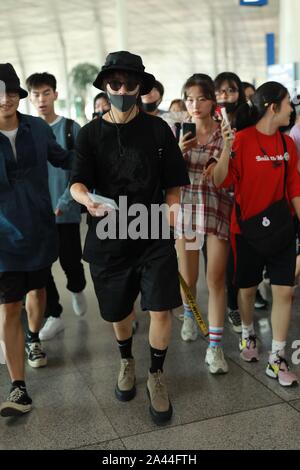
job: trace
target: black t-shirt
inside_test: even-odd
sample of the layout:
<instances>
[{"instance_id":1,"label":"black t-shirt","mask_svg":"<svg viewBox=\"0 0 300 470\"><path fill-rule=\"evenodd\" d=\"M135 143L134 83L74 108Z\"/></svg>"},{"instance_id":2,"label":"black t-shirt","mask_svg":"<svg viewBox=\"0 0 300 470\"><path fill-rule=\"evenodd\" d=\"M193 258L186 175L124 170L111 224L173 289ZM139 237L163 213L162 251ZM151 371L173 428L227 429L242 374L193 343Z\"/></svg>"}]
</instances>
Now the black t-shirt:
<instances>
[{"instance_id":1,"label":"black t-shirt","mask_svg":"<svg viewBox=\"0 0 300 470\"><path fill-rule=\"evenodd\" d=\"M126 124L112 124L102 119L93 120L81 129L78 135L76 145L76 157L74 161L71 179L71 185L75 183L82 183L91 191L114 200L119 204L119 196L127 196L128 206L139 203L149 207L153 204L160 204L164 202L164 190L189 184L189 179L184 160L172 132L167 123L159 118L140 112L135 118ZM100 218L89 217L89 232L87 236L83 258L90 262L95 262L95 254L108 251L121 252L133 244L128 240L99 240L96 235L96 227Z\"/></svg>"}]
</instances>

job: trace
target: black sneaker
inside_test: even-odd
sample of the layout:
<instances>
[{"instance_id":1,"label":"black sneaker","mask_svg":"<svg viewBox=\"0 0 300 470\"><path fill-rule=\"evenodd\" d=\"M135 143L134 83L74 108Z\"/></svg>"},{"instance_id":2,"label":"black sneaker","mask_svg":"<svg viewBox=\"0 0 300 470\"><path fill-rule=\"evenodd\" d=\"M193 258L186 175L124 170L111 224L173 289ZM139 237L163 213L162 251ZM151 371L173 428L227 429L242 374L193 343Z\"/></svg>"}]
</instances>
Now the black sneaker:
<instances>
[{"instance_id":1,"label":"black sneaker","mask_svg":"<svg viewBox=\"0 0 300 470\"><path fill-rule=\"evenodd\" d=\"M241 319L240 315L239 310L232 310L228 309L228 319L232 326L233 331L237 333L241 333L242 331Z\"/></svg>"},{"instance_id":2,"label":"black sneaker","mask_svg":"<svg viewBox=\"0 0 300 470\"><path fill-rule=\"evenodd\" d=\"M9 395L6 401L1 404L0 409L0 413L2 417L18 416L22 415L28 412L32 409L32 401L30 397L29 397L25 388L13 387L11 390Z\"/></svg>"},{"instance_id":3,"label":"black sneaker","mask_svg":"<svg viewBox=\"0 0 300 470\"><path fill-rule=\"evenodd\" d=\"M28 363L31 367L36 368L43 367L47 365L47 358L46 354L43 350L40 342L27 342L25 346L26 351L28 356Z\"/></svg>"},{"instance_id":4,"label":"black sneaker","mask_svg":"<svg viewBox=\"0 0 300 470\"><path fill-rule=\"evenodd\" d=\"M259 290L257 289L256 293L255 304L255 309L266 309L268 306L268 301L265 300L262 296Z\"/></svg>"}]
</instances>

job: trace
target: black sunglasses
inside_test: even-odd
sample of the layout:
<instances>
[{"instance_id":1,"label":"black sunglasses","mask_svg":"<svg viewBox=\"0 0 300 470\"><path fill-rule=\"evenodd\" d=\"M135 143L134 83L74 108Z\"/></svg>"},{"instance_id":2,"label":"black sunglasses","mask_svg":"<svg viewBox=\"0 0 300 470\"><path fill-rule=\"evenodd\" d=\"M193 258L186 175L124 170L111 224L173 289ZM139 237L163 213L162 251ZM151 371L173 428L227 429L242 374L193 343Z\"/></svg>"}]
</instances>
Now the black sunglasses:
<instances>
[{"instance_id":1,"label":"black sunglasses","mask_svg":"<svg viewBox=\"0 0 300 470\"><path fill-rule=\"evenodd\" d=\"M110 88L114 91L119 91L123 84L126 87L127 91L131 92L135 90L140 83L140 82L135 79L130 79L130 78L123 82L119 80L115 79L112 79L107 82L110 86Z\"/></svg>"}]
</instances>

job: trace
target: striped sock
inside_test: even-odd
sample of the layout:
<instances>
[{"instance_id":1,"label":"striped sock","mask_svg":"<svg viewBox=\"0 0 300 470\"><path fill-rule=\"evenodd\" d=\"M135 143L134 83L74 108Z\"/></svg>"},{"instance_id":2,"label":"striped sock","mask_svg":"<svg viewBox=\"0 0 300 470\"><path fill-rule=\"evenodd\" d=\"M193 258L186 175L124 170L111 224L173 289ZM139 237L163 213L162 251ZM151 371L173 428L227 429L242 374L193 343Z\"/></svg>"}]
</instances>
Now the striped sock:
<instances>
[{"instance_id":1,"label":"striped sock","mask_svg":"<svg viewBox=\"0 0 300 470\"><path fill-rule=\"evenodd\" d=\"M209 346L210 348L214 347L221 346L221 344L223 333L224 328L220 327L209 327L209 340L210 338Z\"/></svg>"},{"instance_id":2,"label":"striped sock","mask_svg":"<svg viewBox=\"0 0 300 470\"><path fill-rule=\"evenodd\" d=\"M269 362L274 363L272 362L276 361L278 353L282 358L283 356L284 358L285 354L286 341L280 342L273 339L272 342L272 351L269 358Z\"/></svg>"},{"instance_id":3,"label":"striped sock","mask_svg":"<svg viewBox=\"0 0 300 470\"><path fill-rule=\"evenodd\" d=\"M191 309L188 304L184 303L183 302L184 310L184 317L188 317L193 319L194 317L193 313Z\"/></svg>"},{"instance_id":4,"label":"striped sock","mask_svg":"<svg viewBox=\"0 0 300 470\"><path fill-rule=\"evenodd\" d=\"M252 322L250 325L245 325L242 321L242 339L246 339L250 337L248 336L254 336L255 334L254 326Z\"/></svg>"}]
</instances>

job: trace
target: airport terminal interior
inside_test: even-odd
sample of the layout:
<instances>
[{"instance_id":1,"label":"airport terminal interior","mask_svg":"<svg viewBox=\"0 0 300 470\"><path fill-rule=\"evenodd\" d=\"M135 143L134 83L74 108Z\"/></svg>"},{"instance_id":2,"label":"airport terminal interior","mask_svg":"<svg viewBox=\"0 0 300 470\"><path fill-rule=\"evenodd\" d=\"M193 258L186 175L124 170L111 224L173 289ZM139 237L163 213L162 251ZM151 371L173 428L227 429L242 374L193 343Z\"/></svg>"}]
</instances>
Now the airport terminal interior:
<instances>
[{"instance_id":1,"label":"airport terminal interior","mask_svg":"<svg viewBox=\"0 0 300 470\"><path fill-rule=\"evenodd\" d=\"M120 364L120 355L111 324L101 318L88 263L83 262L87 284L85 291L87 310L83 316L74 315L70 291L66 287L66 276L57 260L52 271L60 295L65 329L41 344L49 357L47 367L33 368L26 363L26 387L33 400L32 410L20 417L0 417L0 450L100 450L104 451L141 450L300 450L300 386L284 387L265 373L272 342L272 292L267 276L259 287L264 304L254 310L254 323L260 354L259 362L246 362L240 357L239 334L234 331L226 313L222 344L229 371L225 374L211 374L205 361L209 339L199 331L196 341L183 341L181 334L183 322L183 306L172 310L172 335L164 367L164 373L173 410L172 419L159 427L151 418L146 386L150 364L149 334L149 313L141 310L139 296L135 303L137 326L133 339L133 353L136 363L136 397L126 403L116 399L115 390ZM112 0L71 0L67 2L40 0L7 0L0 2L0 64L12 63L24 89L27 76L37 72L48 72L56 75L58 87L57 114L71 118L83 125L92 120L93 100L99 91L91 85L110 51L126 50L140 55L147 71L164 85L165 93L160 109L167 112L172 100L182 98L181 90L184 83L193 73L206 73L214 79L221 72L230 71L256 87L271 79L285 84L293 97L299 94L300 53L290 43L299 41L300 2L296 0L269 0L263 5L243 5L239 0ZM300 378L300 286L296 283L293 293L292 316L287 339L286 356L292 371ZM196 302L206 324L208 311L208 292L203 253L201 253ZM0 403L9 394L10 380L7 368L0 360ZM19 111L38 116L28 98L21 100ZM80 67L92 76L79 84L75 78L75 68ZM83 245L87 232L86 214L82 214L80 231ZM23 310L22 319L25 331L27 327L26 314ZM299 105L296 111L299 119Z\"/></svg>"}]
</instances>

